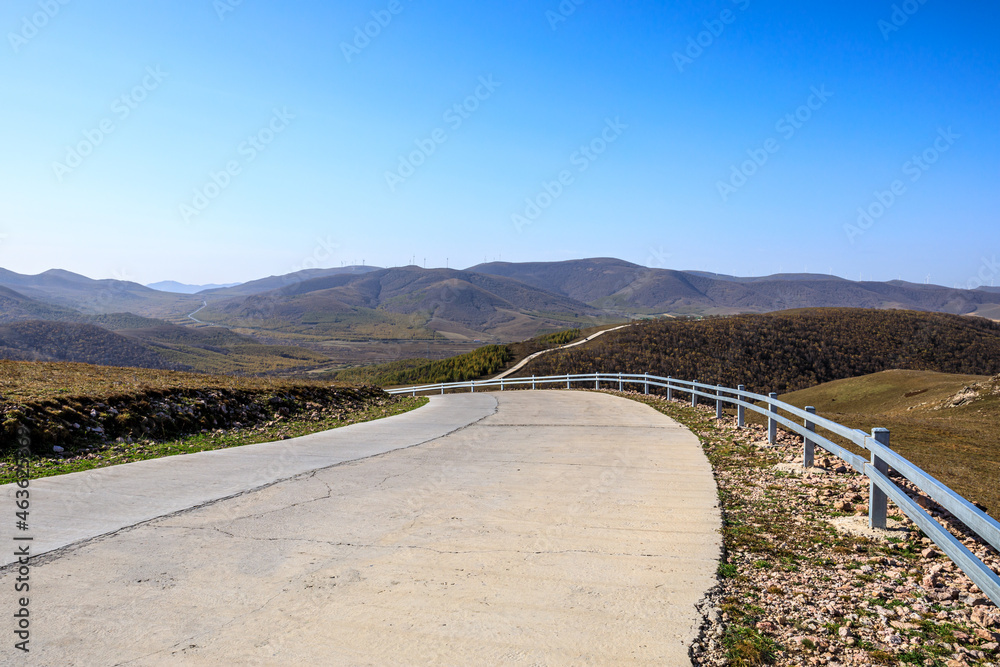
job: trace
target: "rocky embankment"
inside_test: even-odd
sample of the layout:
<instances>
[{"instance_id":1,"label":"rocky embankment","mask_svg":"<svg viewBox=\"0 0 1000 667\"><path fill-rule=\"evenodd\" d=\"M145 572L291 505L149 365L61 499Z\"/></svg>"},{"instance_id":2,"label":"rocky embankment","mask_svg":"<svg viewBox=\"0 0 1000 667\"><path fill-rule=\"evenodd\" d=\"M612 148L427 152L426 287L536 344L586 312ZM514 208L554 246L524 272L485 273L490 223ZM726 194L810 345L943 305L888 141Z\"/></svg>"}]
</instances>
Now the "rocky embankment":
<instances>
[{"instance_id":1,"label":"rocky embankment","mask_svg":"<svg viewBox=\"0 0 1000 667\"><path fill-rule=\"evenodd\" d=\"M10 448L18 434L27 435L34 453L49 456L54 452L70 454L75 450L117 441L129 442L134 439L167 439L220 429L246 428L273 424L285 420L338 418L386 402L391 398L378 387L333 387L304 384L278 387L271 389L238 389L222 387L155 389L106 397L61 397L0 406L0 419L4 448Z\"/></svg>"},{"instance_id":2,"label":"rocky embankment","mask_svg":"<svg viewBox=\"0 0 1000 667\"><path fill-rule=\"evenodd\" d=\"M631 395L676 418L699 435L715 471L724 519L723 533L725 545L718 586L701 604L705 619L700 638L692 647L692 663L700 665L888 665L905 664L948 667L999 664L1000 610L890 502L888 532L867 529L868 479L817 448L817 468L801 468L801 438L780 431L777 446L768 445L764 426L737 429L734 417L716 422L713 407L689 408L680 403ZM1000 555L953 516L902 478L894 475L895 481L990 568L1000 573Z\"/></svg>"}]
</instances>

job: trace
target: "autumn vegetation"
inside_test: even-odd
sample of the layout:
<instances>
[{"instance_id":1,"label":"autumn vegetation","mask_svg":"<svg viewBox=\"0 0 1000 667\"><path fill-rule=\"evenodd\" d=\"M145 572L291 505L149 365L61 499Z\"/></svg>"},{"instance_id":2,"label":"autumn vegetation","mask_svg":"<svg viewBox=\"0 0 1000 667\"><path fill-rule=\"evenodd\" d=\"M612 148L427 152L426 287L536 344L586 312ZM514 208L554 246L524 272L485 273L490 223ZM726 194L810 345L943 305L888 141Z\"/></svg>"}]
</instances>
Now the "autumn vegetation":
<instances>
[{"instance_id":1,"label":"autumn vegetation","mask_svg":"<svg viewBox=\"0 0 1000 667\"><path fill-rule=\"evenodd\" d=\"M422 360L406 360L341 371L335 374L335 380L346 382L362 382L385 386L408 384L425 384L462 381L490 374L497 371L513 358L510 347L502 345L487 345L469 353L438 361Z\"/></svg>"},{"instance_id":2,"label":"autumn vegetation","mask_svg":"<svg viewBox=\"0 0 1000 667\"><path fill-rule=\"evenodd\" d=\"M421 358L403 360L342 370L332 375L336 380L347 382L362 382L385 386L408 384L430 384L444 382L459 382L495 374L512 364L535 352L561 346L581 337L581 329L572 328L542 335L523 341L506 345L487 345L469 353L437 361Z\"/></svg>"},{"instance_id":3,"label":"autumn vegetation","mask_svg":"<svg viewBox=\"0 0 1000 667\"><path fill-rule=\"evenodd\" d=\"M795 391L833 380L865 375L891 369L902 369L991 376L1000 373L1000 324L980 318L910 311L830 308L797 310L690 321L660 320L645 322L604 335L589 344L540 356L519 372L521 376L603 372L648 373L734 387L740 384L760 393Z\"/></svg>"}]
</instances>

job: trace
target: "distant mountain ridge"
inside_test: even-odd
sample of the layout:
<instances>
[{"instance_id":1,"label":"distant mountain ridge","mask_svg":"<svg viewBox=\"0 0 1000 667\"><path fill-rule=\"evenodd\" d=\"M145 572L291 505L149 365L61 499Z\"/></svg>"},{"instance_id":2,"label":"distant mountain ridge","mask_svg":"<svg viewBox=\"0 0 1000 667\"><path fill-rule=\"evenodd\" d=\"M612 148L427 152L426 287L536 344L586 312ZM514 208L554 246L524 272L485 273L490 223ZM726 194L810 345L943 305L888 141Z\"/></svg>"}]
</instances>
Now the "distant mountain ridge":
<instances>
[{"instance_id":1,"label":"distant mountain ridge","mask_svg":"<svg viewBox=\"0 0 1000 667\"><path fill-rule=\"evenodd\" d=\"M741 278L700 272L647 268L611 257L561 262L512 264L497 262L478 265L468 270L508 277L608 310L625 314L730 314L821 307L852 307L906 309L959 314L973 314L994 318L1000 317L1000 290L966 290L896 281L884 282L857 282L838 277L815 274L785 274L761 277Z\"/></svg>"},{"instance_id":2,"label":"distant mountain ridge","mask_svg":"<svg viewBox=\"0 0 1000 667\"><path fill-rule=\"evenodd\" d=\"M215 289L222 289L237 286L241 283L218 284L196 285L182 283L168 280L155 283L147 284L146 287L159 291L183 294L196 294L200 292Z\"/></svg>"},{"instance_id":3,"label":"distant mountain ridge","mask_svg":"<svg viewBox=\"0 0 1000 667\"><path fill-rule=\"evenodd\" d=\"M281 321L299 329L310 325L317 331L334 328L344 322L357 321L376 328L399 330L402 325L411 331L418 329L473 337L486 333L498 333L513 338L528 337L540 328L562 328L566 322L603 318L604 312L584 303L504 277L452 269L426 269L410 266L357 273L338 272L298 281L286 281L284 286L264 292L214 301L197 317L231 326L260 326L269 322Z\"/></svg>"},{"instance_id":4,"label":"distant mountain ridge","mask_svg":"<svg viewBox=\"0 0 1000 667\"><path fill-rule=\"evenodd\" d=\"M189 304L200 304L200 300L193 296L161 292L131 281L109 279L95 280L72 272L55 269L36 275L22 275L0 268L0 285L34 301L87 314L115 313L128 312L151 317L158 317L184 309Z\"/></svg>"},{"instance_id":5,"label":"distant mountain ridge","mask_svg":"<svg viewBox=\"0 0 1000 667\"><path fill-rule=\"evenodd\" d=\"M71 272L53 269L32 277L0 269L0 321L16 319L38 311L40 320L70 317L73 311L88 314L131 312L151 318L190 313L207 301L233 313L232 298L265 295L264 300L275 306L304 294L331 290L333 312L357 307L409 314L421 309L443 314L442 305L466 326L491 327L498 320L493 310L527 311L538 310L601 312L617 316L664 314L729 314L811 307L857 307L909 309L1000 318L1000 288L986 287L969 290L897 281L860 282L823 274L781 274L757 277L739 277L696 271L650 268L612 258L594 258L556 262L484 263L465 269L424 269L414 266L392 268L357 266L310 269L227 286L187 285L170 281L153 284L159 288L207 288L194 293L169 292L122 280L94 280ZM484 310L480 316L455 312L455 303L434 296L441 291L453 295L475 287L475 293L464 294L472 308ZM445 289L449 280L457 280L462 289ZM511 280L533 289L513 290Z\"/></svg>"},{"instance_id":6,"label":"distant mountain ridge","mask_svg":"<svg viewBox=\"0 0 1000 667\"><path fill-rule=\"evenodd\" d=\"M594 258L559 262L487 263L464 269L354 266L311 269L188 294L162 291L124 280L94 280L68 271L52 270L30 277L0 268L0 324L41 322L82 325L77 327L30 327L21 334L9 329L12 343L6 346L6 354L43 358L58 358L48 340L71 341L74 335L92 339L92 346L82 340L73 358L114 358L120 341L99 332L117 332L152 355L141 359L137 348L127 354L147 365L169 364L214 372L268 372L297 367L312 368L338 362L336 349L368 359L357 345L383 346L371 353L381 360L396 358L384 344L399 347L401 341L435 341L442 344L509 343L554 331L638 318L686 315L724 315L835 307L928 311L1000 320L1000 288L958 289L900 281L858 282L834 276L803 273L753 277L726 276L707 272L651 268L612 258ZM332 341L350 341L355 347L331 346Z\"/></svg>"}]
</instances>

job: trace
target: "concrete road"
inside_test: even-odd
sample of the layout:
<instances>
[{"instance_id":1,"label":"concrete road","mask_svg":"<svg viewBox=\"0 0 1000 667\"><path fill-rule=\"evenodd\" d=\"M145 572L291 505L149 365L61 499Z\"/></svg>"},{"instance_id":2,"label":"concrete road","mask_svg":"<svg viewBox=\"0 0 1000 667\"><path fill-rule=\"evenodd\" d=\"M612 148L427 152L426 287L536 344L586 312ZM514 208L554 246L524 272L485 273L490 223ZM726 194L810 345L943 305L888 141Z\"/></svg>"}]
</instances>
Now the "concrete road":
<instances>
[{"instance_id":1,"label":"concrete road","mask_svg":"<svg viewBox=\"0 0 1000 667\"><path fill-rule=\"evenodd\" d=\"M693 606L713 583L721 544L715 483L695 436L672 421L642 404L603 394L561 391L518 392L439 397L426 409L460 404L474 413L484 400L500 401L496 413L423 444L325 468L248 493L173 514L51 554L31 568L31 653L26 659L16 653L10 639L0 647L0 660L39 665L151 665L624 664L685 665L698 620ZM12 609L15 571L0 573L0 585Z\"/></svg>"},{"instance_id":2,"label":"concrete road","mask_svg":"<svg viewBox=\"0 0 1000 667\"><path fill-rule=\"evenodd\" d=\"M489 394L461 395L445 402L434 396L426 407L387 419L363 423L283 441L157 459L38 480L30 482L32 553L39 555L179 511L186 510L322 468L428 442L494 413L497 403ZM15 503L15 484L0 485L0 495L12 509ZM13 521L0 524L0 536L9 542L15 527ZM12 563L17 557L6 549L0 557L3 566Z\"/></svg>"}]
</instances>

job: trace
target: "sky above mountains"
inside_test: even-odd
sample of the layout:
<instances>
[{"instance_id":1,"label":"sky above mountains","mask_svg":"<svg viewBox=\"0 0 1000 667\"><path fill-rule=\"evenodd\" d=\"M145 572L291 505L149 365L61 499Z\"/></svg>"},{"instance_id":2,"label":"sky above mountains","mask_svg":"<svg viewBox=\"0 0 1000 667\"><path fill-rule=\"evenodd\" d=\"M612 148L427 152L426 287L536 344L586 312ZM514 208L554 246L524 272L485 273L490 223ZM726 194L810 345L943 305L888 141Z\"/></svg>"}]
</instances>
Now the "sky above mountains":
<instances>
[{"instance_id":1,"label":"sky above mountains","mask_svg":"<svg viewBox=\"0 0 1000 667\"><path fill-rule=\"evenodd\" d=\"M995 37L1000 5L977 2L849 2L820 4L757 1L600 3L593 0L487 3L380 0L335 3L196 0L191 2L11 0L0 9L5 45L0 48L0 97L6 122L0 124L0 266L26 274L60 267L96 278L230 283L307 268L356 264L466 267L486 260L545 261L608 255L649 266L750 275L806 271L877 280L900 279L966 287L999 280L1000 47Z\"/></svg>"}]
</instances>

